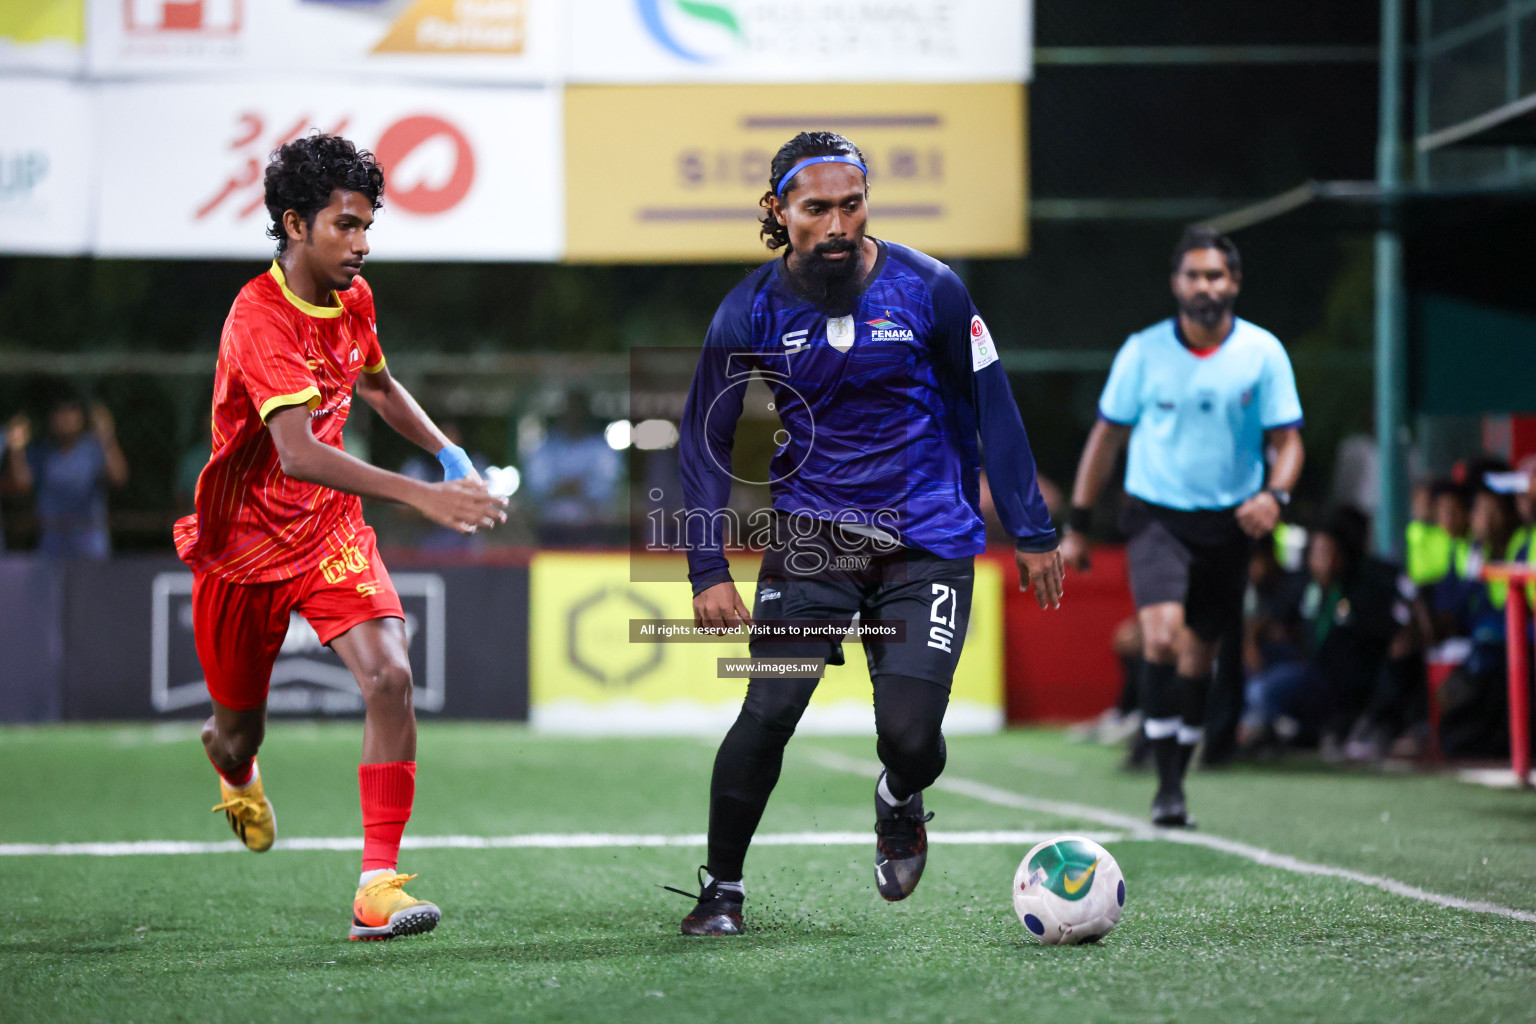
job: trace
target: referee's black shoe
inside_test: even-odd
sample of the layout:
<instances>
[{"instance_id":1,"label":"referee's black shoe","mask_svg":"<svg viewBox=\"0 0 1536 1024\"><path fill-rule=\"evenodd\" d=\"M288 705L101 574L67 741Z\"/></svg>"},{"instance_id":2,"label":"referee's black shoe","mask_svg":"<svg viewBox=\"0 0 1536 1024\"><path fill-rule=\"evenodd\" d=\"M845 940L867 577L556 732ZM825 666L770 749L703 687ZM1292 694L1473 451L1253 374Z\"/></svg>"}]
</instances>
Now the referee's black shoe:
<instances>
[{"instance_id":1,"label":"referee's black shoe","mask_svg":"<svg viewBox=\"0 0 1536 1024\"><path fill-rule=\"evenodd\" d=\"M875 829L877 834L875 861L875 876L879 893L887 901L899 901L910 895L918 885L926 863L927 840L925 824L933 817L932 813L924 814L922 794L917 792L902 806L891 805L882 798L877 784L875 801L877 817Z\"/></svg>"},{"instance_id":2,"label":"referee's black shoe","mask_svg":"<svg viewBox=\"0 0 1536 1024\"><path fill-rule=\"evenodd\" d=\"M696 907L681 921L681 934L692 936L717 936L740 935L744 932L743 915L744 897L742 893L729 889L721 889L716 879L705 883L706 867L700 865L698 877L701 892L697 895L669 886L662 886L668 890L697 900Z\"/></svg>"},{"instance_id":3,"label":"referee's black shoe","mask_svg":"<svg viewBox=\"0 0 1536 1024\"><path fill-rule=\"evenodd\" d=\"M1189 816L1186 797L1181 788L1167 792L1159 791L1153 799L1151 811L1152 824L1156 826L1175 828L1195 828L1195 820Z\"/></svg>"}]
</instances>

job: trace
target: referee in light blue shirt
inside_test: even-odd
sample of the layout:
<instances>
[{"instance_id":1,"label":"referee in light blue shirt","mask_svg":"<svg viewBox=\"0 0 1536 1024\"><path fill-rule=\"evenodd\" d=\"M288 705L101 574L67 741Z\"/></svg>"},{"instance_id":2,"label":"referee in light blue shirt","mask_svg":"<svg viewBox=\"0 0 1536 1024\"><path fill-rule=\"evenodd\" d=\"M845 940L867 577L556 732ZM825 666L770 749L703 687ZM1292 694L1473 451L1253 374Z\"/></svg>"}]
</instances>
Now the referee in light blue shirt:
<instances>
[{"instance_id":1,"label":"referee in light blue shirt","mask_svg":"<svg viewBox=\"0 0 1536 1024\"><path fill-rule=\"evenodd\" d=\"M1302 413L1290 361L1277 337L1232 313L1241 285L1240 255L1232 241L1207 228L1191 227L1175 248L1171 285L1180 313L1127 338L1117 355L1099 403L1099 418L1082 453L1075 480L1069 529L1060 550L1067 565L1087 569L1091 512L1127 437L1126 505L1121 525L1128 538L1129 570L1143 636L1142 709L1160 781L1151 809L1154 825L1190 826L1182 782L1195 746L1202 739L1205 699L1220 635L1242 604L1252 540L1274 529L1303 467ZM1274 452L1266 484L1266 447Z\"/></svg>"}]
</instances>

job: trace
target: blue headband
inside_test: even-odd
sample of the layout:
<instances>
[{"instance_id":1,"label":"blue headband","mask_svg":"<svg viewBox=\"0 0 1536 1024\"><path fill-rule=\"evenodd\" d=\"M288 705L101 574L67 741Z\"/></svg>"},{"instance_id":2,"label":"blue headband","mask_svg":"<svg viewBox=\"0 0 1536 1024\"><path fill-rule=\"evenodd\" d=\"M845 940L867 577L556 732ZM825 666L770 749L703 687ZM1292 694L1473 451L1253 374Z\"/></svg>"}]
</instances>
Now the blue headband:
<instances>
[{"instance_id":1,"label":"blue headband","mask_svg":"<svg viewBox=\"0 0 1536 1024\"><path fill-rule=\"evenodd\" d=\"M786 188L792 179L801 171L811 165L827 163L841 163L856 167L867 176L867 167L853 156L839 154L811 157L800 161L791 167L780 181L775 194L782 199Z\"/></svg>"}]
</instances>

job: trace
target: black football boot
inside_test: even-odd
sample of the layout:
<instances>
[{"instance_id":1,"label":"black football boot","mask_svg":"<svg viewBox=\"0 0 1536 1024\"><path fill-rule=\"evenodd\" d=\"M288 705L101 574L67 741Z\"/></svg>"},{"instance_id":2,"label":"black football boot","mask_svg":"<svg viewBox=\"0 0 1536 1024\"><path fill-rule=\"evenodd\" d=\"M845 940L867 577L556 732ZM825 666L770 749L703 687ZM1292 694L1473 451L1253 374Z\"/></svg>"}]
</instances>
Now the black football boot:
<instances>
[{"instance_id":1,"label":"black football boot","mask_svg":"<svg viewBox=\"0 0 1536 1024\"><path fill-rule=\"evenodd\" d=\"M701 865L698 871L698 879L701 892L697 895L669 886L663 886L668 890L697 900L696 907L681 921L681 934L692 936L718 936L739 935L744 932L743 909L744 897L733 890L722 890L715 881L705 884L706 867Z\"/></svg>"},{"instance_id":2,"label":"black football boot","mask_svg":"<svg viewBox=\"0 0 1536 1024\"><path fill-rule=\"evenodd\" d=\"M934 816L930 813L925 815L921 793L915 793L906 804L899 807L889 804L879 795L878 783L875 800L877 817L875 828L877 837L874 871L879 893L887 901L899 901L910 895L918 885L926 863L927 841L925 824Z\"/></svg>"}]
</instances>

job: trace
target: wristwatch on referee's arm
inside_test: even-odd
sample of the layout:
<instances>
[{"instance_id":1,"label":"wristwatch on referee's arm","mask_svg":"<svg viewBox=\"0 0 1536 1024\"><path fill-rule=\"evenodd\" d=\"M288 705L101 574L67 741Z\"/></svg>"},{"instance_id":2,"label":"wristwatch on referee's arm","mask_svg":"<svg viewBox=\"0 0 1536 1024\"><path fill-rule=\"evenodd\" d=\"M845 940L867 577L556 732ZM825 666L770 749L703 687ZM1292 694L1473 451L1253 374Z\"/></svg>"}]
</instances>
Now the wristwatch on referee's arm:
<instances>
[{"instance_id":1,"label":"wristwatch on referee's arm","mask_svg":"<svg viewBox=\"0 0 1536 1024\"><path fill-rule=\"evenodd\" d=\"M1276 488L1271 488L1266 491L1275 500L1277 504L1282 510L1289 506L1291 499L1291 494L1289 491Z\"/></svg>"}]
</instances>

